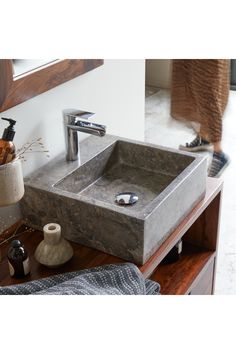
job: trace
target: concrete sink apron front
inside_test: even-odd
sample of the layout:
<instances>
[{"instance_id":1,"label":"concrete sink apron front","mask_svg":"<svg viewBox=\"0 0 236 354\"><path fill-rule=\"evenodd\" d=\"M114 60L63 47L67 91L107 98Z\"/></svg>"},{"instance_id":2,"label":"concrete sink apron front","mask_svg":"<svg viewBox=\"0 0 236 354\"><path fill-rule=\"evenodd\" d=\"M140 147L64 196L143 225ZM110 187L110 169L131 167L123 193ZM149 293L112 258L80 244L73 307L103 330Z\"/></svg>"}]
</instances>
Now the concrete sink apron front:
<instances>
[{"instance_id":1,"label":"concrete sink apron front","mask_svg":"<svg viewBox=\"0 0 236 354\"><path fill-rule=\"evenodd\" d=\"M64 238L105 252L139 264L145 263L148 259L158 248L172 231L205 194L207 159L198 155L187 153L150 144L133 141L108 135L102 138L92 136L80 143L82 165L78 168L78 162L66 162L63 154L34 173L25 180L25 195L21 203L21 207L24 218L31 227L42 229L45 224L55 222L61 225ZM121 206L116 203L115 198L117 194L123 192L135 192L139 198L137 203L130 206Z\"/></svg>"}]
</instances>

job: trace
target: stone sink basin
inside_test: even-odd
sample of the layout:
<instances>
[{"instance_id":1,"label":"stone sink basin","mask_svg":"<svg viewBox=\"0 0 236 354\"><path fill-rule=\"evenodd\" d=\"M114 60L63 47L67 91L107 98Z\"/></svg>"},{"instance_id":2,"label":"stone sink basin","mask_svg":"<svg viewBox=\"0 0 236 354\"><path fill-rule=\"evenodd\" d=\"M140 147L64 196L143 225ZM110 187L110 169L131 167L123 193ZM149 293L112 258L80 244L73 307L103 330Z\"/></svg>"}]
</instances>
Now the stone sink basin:
<instances>
[{"instance_id":1,"label":"stone sink basin","mask_svg":"<svg viewBox=\"0 0 236 354\"><path fill-rule=\"evenodd\" d=\"M62 227L64 238L105 252L139 264L144 264L180 222L203 197L205 193L206 180L207 158L198 155L187 153L150 144L138 142L107 135L103 138L91 137L81 142L81 153L82 165L78 166L78 162L66 162L64 154L43 167L26 179L25 184L25 195L21 203L21 207L24 219L33 227L41 229L46 224L50 222L58 222ZM125 206L118 205L115 200L116 195L122 192L135 192L139 198L136 204Z\"/></svg>"}]
</instances>

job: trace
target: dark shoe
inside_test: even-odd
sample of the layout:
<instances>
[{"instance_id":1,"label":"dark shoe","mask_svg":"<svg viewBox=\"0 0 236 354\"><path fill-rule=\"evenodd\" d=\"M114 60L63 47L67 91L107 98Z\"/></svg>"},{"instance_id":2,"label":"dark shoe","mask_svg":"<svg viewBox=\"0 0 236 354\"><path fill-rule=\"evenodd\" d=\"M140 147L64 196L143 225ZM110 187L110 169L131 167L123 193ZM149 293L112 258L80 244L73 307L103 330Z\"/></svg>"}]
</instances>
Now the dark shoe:
<instances>
[{"instance_id":1,"label":"dark shoe","mask_svg":"<svg viewBox=\"0 0 236 354\"><path fill-rule=\"evenodd\" d=\"M199 136L197 136L193 141L184 145L180 145L179 148L181 150L192 152L203 151L207 151L211 149L212 145L208 141L204 139Z\"/></svg>"},{"instance_id":2,"label":"dark shoe","mask_svg":"<svg viewBox=\"0 0 236 354\"><path fill-rule=\"evenodd\" d=\"M208 174L209 177L219 177L225 169L228 166L230 162L229 157L222 152L223 153L217 153L215 152L214 151L212 160Z\"/></svg>"}]
</instances>

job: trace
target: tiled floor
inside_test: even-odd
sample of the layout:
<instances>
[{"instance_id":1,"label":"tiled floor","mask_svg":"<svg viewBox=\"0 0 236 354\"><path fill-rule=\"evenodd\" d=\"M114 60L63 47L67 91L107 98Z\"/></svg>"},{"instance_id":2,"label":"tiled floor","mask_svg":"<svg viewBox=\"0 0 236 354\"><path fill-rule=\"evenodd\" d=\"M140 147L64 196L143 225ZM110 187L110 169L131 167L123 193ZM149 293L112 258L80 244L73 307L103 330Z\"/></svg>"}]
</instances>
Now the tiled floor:
<instances>
[{"instance_id":1,"label":"tiled floor","mask_svg":"<svg viewBox=\"0 0 236 354\"><path fill-rule=\"evenodd\" d=\"M158 92L159 90L160 92L160 89L156 87L152 86L146 86L145 89L145 96L146 98Z\"/></svg>"},{"instance_id":2,"label":"tiled floor","mask_svg":"<svg viewBox=\"0 0 236 354\"><path fill-rule=\"evenodd\" d=\"M230 157L231 163L224 173L221 178L224 180L224 188L222 208L218 259L216 283L216 294L236 294L236 160L234 157L236 145L236 91L231 91L227 108L225 114L223 124L223 146L224 150ZM157 92L146 97L146 117L145 140L152 143L165 146L176 148L181 144L191 141L194 137L194 133L192 129L184 124L173 120L170 115L170 91L161 89ZM211 155L208 156L210 161Z\"/></svg>"}]
</instances>

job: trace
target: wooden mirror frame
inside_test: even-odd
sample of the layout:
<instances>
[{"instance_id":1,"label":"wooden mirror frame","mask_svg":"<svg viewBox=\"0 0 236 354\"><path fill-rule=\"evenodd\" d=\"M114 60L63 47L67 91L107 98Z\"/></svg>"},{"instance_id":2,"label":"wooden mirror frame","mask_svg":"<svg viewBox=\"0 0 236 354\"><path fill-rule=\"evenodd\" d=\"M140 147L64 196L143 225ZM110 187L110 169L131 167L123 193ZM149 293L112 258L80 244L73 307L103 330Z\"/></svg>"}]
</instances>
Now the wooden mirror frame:
<instances>
[{"instance_id":1,"label":"wooden mirror frame","mask_svg":"<svg viewBox=\"0 0 236 354\"><path fill-rule=\"evenodd\" d=\"M0 59L0 113L23 102L54 87L74 78L80 75L96 68L103 64L104 61L100 59L76 59L62 60L39 68L13 78L13 64L11 59Z\"/></svg>"}]
</instances>

